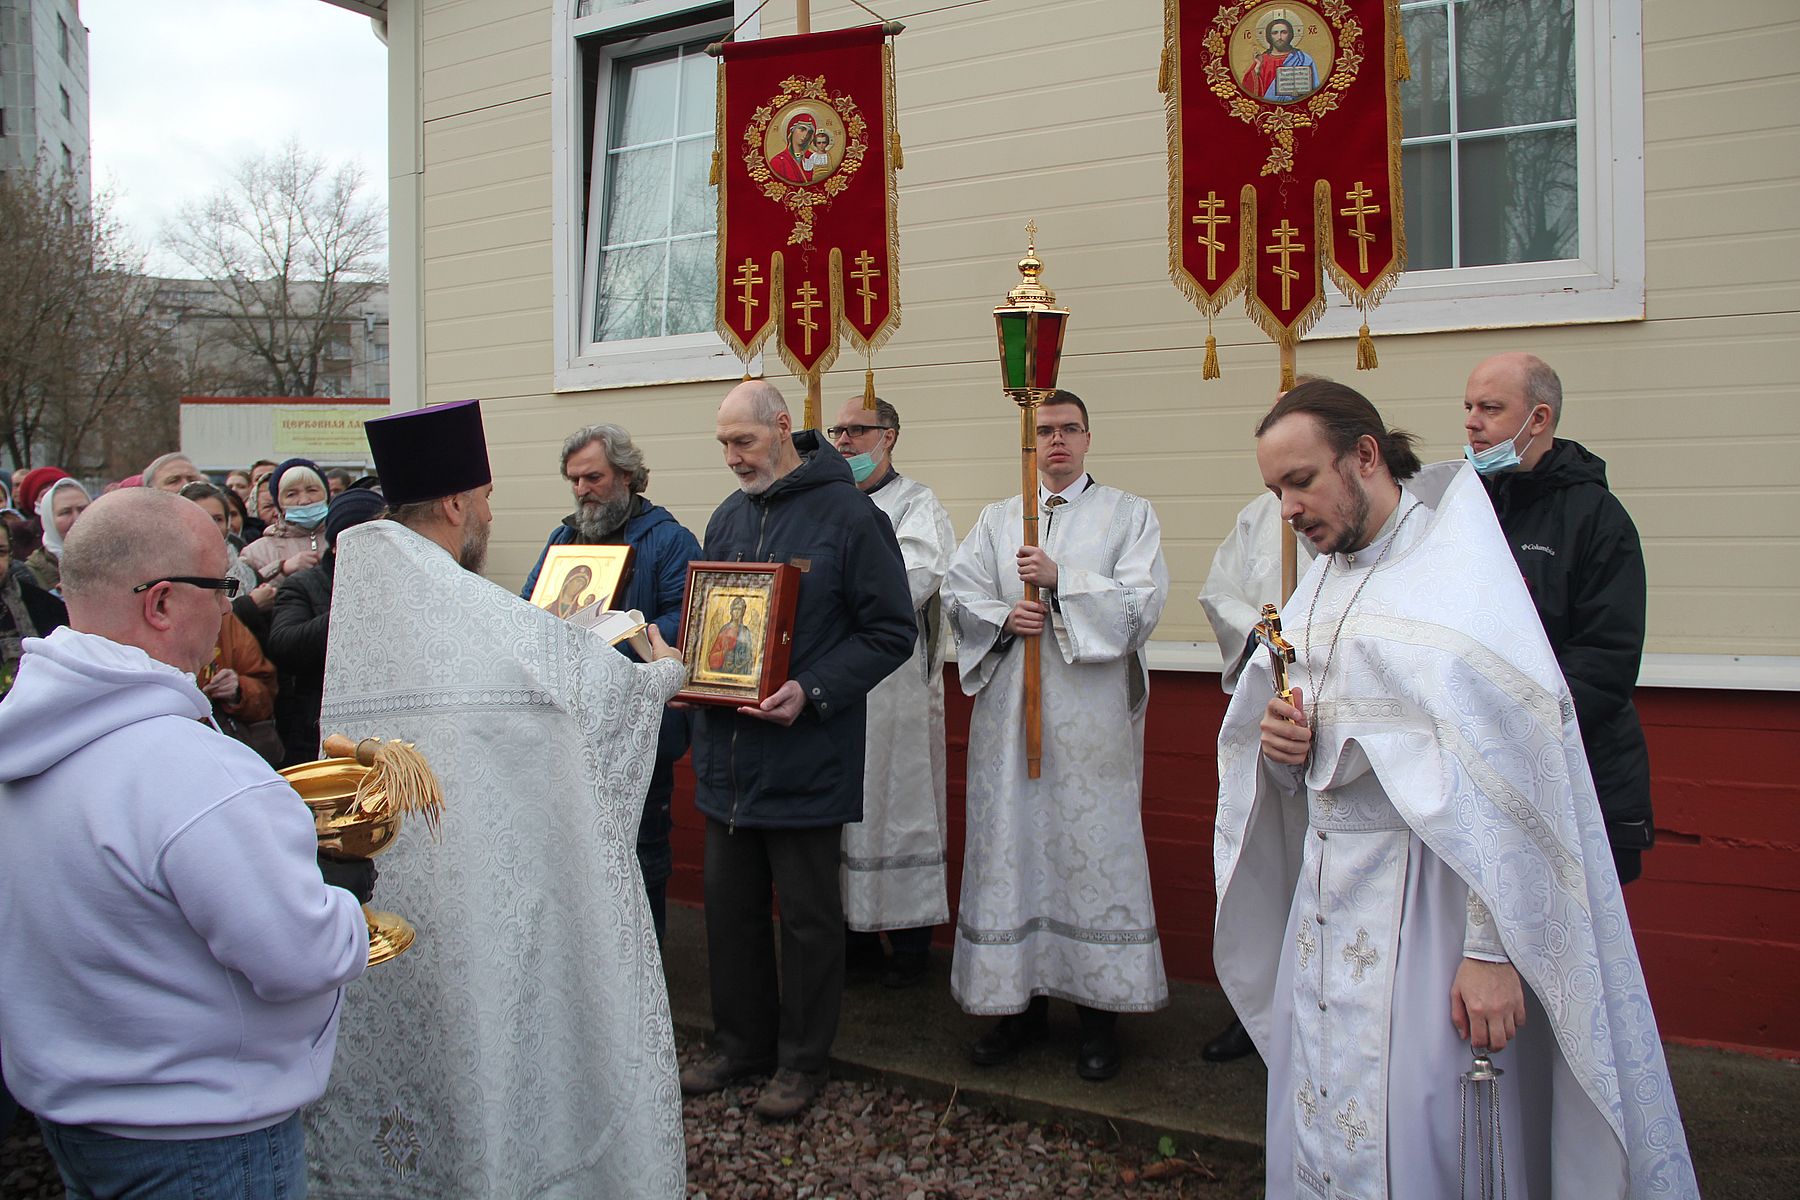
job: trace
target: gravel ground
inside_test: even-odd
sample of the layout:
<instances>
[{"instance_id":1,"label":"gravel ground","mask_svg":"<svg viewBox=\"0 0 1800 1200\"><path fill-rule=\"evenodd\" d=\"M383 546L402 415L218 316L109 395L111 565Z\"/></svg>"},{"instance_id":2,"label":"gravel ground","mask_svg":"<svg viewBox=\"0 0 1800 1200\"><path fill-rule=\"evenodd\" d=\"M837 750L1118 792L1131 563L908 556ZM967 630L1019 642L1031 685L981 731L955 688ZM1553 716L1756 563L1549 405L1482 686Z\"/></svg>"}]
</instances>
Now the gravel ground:
<instances>
[{"instance_id":1,"label":"gravel ground","mask_svg":"<svg viewBox=\"0 0 1800 1200\"><path fill-rule=\"evenodd\" d=\"M1130 1146L1103 1143L1058 1125L1014 1121L965 1104L915 1100L899 1089L866 1083L833 1081L810 1110L792 1124L766 1124L752 1115L756 1087L739 1087L685 1102L689 1196L699 1200L1010 1200L1075 1196L1098 1200L1248 1200L1261 1196L1260 1168L1235 1161L1206 1162L1191 1154L1166 1157ZM12 1200L52 1200L65 1194L31 1119L22 1115L0 1146L0 1196ZM684 1066L699 1051L683 1049Z\"/></svg>"}]
</instances>

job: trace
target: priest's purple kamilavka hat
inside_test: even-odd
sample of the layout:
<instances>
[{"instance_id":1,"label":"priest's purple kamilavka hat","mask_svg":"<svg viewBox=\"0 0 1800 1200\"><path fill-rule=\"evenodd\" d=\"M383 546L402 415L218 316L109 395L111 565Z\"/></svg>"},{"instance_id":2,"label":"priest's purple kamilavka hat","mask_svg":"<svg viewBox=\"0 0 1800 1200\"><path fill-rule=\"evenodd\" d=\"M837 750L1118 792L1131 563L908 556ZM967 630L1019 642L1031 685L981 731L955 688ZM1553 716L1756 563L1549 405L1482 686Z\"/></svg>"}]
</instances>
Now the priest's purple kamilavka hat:
<instances>
[{"instance_id":1,"label":"priest's purple kamilavka hat","mask_svg":"<svg viewBox=\"0 0 1800 1200\"><path fill-rule=\"evenodd\" d=\"M492 482L479 402L469 400L445 403L369 420L363 425L383 494L392 507L455 495Z\"/></svg>"}]
</instances>

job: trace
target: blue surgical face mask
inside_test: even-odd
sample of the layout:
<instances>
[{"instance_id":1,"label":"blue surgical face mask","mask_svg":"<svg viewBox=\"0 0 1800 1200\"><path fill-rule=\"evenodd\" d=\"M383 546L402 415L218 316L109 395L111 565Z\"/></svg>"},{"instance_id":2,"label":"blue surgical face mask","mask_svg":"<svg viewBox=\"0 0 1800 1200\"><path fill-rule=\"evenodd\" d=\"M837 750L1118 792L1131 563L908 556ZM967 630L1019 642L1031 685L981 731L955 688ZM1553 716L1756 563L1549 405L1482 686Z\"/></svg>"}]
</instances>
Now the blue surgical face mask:
<instances>
[{"instance_id":1,"label":"blue surgical face mask","mask_svg":"<svg viewBox=\"0 0 1800 1200\"><path fill-rule=\"evenodd\" d=\"M853 474L855 481L859 484L867 480L876 470L878 463L877 459L873 454L861 453L846 458L846 462Z\"/></svg>"},{"instance_id":2,"label":"blue surgical face mask","mask_svg":"<svg viewBox=\"0 0 1800 1200\"><path fill-rule=\"evenodd\" d=\"M1481 475L1486 476L1513 469L1522 463L1521 450L1515 445L1518 433L1511 438L1495 444L1480 452L1475 452L1466 443L1463 449L1465 457ZM1528 411L1526 419L1519 432L1523 433L1530 421L1533 410ZM1535 434L1526 444L1524 449L1529 450L1535 439Z\"/></svg>"},{"instance_id":3,"label":"blue surgical face mask","mask_svg":"<svg viewBox=\"0 0 1800 1200\"><path fill-rule=\"evenodd\" d=\"M283 514L283 519L288 523L309 530L317 528L327 515L328 502L320 502L288 508Z\"/></svg>"}]
</instances>

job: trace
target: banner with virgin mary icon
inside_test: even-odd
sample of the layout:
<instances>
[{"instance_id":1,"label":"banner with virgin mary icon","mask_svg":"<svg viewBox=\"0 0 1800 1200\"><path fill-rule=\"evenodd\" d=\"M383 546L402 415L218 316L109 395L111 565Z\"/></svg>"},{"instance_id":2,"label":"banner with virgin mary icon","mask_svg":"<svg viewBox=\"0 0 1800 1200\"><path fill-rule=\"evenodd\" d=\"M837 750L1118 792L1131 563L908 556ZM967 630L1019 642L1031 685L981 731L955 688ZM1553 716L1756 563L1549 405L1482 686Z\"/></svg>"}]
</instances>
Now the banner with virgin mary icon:
<instances>
[{"instance_id":1,"label":"banner with virgin mary icon","mask_svg":"<svg viewBox=\"0 0 1800 1200\"><path fill-rule=\"evenodd\" d=\"M1316 322L1327 307L1321 268L1364 315L1357 366L1375 366L1366 317L1399 278L1405 260L1398 83L1408 75L1397 0L1274 0L1165 0L1165 40L1160 86L1166 97L1170 182L1170 267L1173 283L1209 317L1205 377L1218 377L1216 347L1209 321L1241 292L1252 320L1270 337L1289 350Z\"/></svg>"},{"instance_id":2,"label":"banner with virgin mary icon","mask_svg":"<svg viewBox=\"0 0 1800 1200\"><path fill-rule=\"evenodd\" d=\"M817 376L835 361L841 336L866 355L878 350L899 324L897 202L894 172L899 164L891 41L882 25L725 44L718 76L719 116L715 165L719 209L717 326L722 336L746 362L773 335L781 358L797 376Z\"/></svg>"}]
</instances>

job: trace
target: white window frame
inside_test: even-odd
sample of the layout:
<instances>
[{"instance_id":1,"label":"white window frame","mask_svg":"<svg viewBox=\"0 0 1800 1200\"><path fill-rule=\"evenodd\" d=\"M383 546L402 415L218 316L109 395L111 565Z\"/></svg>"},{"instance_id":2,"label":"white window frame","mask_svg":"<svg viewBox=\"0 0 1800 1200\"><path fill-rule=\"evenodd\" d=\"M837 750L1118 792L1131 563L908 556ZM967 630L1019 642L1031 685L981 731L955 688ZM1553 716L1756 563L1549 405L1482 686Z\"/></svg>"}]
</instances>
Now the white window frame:
<instances>
[{"instance_id":1,"label":"white window frame","mask_svg":"<svg viewBox=\"0 0 1800 1200\"><path fill-rule=\"evenodd\" d=\"M1576 117L1580 231L1577 258L1559 261L1408 271L1374 313L1370 325L1375 335L1628 321L1645 318L1644 129L1642 67L1642 0L1576 0L1574 18L1577 62ZM1355 336L1363 316L1333 288L1328 288L1329 308L1307 339Z\"/></svg>"},{"instance_id":2,"label":"white window frame","mask_svg":"<svg viewBox=\"0 0 1800 1200\"><path fill-rule=\"evenodd\" d=\"M576 19L577 0L558 0L553 17L552 57L553 252L554 300L553 389L560 392L736 379L745 374L745 365L714 331L613 342L592 342L582 324L593 309L585 293L593 284L583 224L582 163L587 148L581 144L583 94L579 38L612 33L619 39L603 49L596 91L595 129L608 128L612 60L692 39L694 32L630 38L630 28L712 6L695 0L647 0ZM737 37L755 38L760 21L751 16L756 0L733 0L733 22L745 22ZM594 164L592 214L601 213L606 163ZM760 372L760 356L751 362L751 373Z\"/></svg>"}]
</instances>

